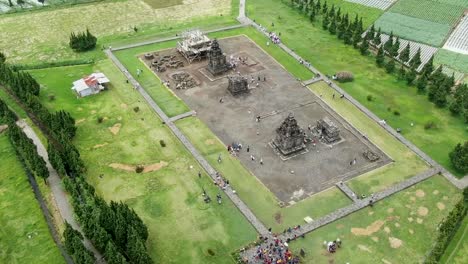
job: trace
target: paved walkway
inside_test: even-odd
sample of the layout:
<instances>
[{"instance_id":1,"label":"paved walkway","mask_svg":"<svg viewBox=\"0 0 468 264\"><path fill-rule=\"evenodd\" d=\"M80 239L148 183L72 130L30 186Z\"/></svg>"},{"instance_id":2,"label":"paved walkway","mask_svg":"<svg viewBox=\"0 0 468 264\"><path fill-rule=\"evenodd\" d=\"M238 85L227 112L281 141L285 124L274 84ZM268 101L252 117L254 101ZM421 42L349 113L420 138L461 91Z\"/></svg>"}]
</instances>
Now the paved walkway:
<instances>
[{"instance_id":1,"label":"paved walkway","mask_svg":"<svg viewBox=\"0 0 468 264\"><path fill-rule=\"evenodd\" d=\"M48 171L49 169L48 185L52 191L55 202L59 210L61 217L71 225L75 229L82 233L81 227L79 226L74 217L74 213L73 208L62 185L62 182L57 172L51 165L48 158L48 154L46 149L40 140L35 132L24 120L21 120L16 123L24 132L34 143L37 147L38 154L45 160ZM89 240L85 236L84 241L84 245L91 251L92 251L99 263L105 263L102 256L95 248Z\"/></svg>"},{"instance_id":2,"label":"paved walkway","mask_svg":"<svg viewBox=\"0 0 468 264\"><path fill-rule=\"evenodd\" d=\"M196 116L196 112L192 110L192 111L187 112L170 118L169 120L172 122L174 122L181 119L192 116Z\"/></svg>"},{"instance_id":3,"label":"paved walkway","mask_svg":"<svg viewBox=\"0 0 468 264\"><path fill-rule=\"evenodd\" d=\"M133 77L110 50L106 50L105 52L108 56L122 72L134 87L143 97L151 107L159 116L171 130L174 134L190 152L193 156L213 180L216 180L216 171L195 148L192 144L171 120L162 110L140 84ZM252 224L259 234L264 236L268 236L268 230L255 216L248 206L235 194L231 188L227 188L224 192L247 219Z\"/></svg>"},{"instance_id":4,"label":"paved walkway","mask_svg":"<svg viewBox=\"0 0 468 264\"><path fill-rule=\"evenodd\" d=\"M347 184L341 181L336 183L336 187L340 189L346 196L354 202L356 202L358 201L358 197L356 195Z\"/></svg>"},{"instance_id":5,"label":"paved walkway","mask_svg":"<svg viewBox=\"0 0 468 264\"><path fill-rule=\"evenodd\" d=\"M323 80L324 79L320 76L321 77L317 77L307 80L303 81L303 85L307 86L312 84Z\"/></svg>"}]
</instances>

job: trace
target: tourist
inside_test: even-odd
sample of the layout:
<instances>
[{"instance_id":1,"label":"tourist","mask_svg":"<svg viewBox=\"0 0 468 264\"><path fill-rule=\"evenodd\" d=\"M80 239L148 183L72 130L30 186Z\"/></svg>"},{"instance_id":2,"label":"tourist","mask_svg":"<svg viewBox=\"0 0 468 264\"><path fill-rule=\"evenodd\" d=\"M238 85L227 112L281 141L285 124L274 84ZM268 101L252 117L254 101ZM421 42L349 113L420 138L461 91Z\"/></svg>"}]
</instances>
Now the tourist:
<instances>
[{"instance_id":1,"label":"tourist","mask_svg":"<svg viewBox=\"0 0 468 264\"><path fill-rule=\"evenodd\" d=\"M221 154L219 154L218 159L218 163L221 163Z\"/></svg>"},{"instance_id":2,"label":"tourist","mask_svg":"<svg viewBox=\"0 0 468 264\"><path fill-rule=\"evenodd\" d=\"M266 80L266 76L264 76L264 83Z\"/></svg>"},{"instance_id":3,"label":"tourist","mask_svg":"<svg viewBox=\"0 0 468 264\"><path fill-rule=\"evenodd\" d=\"M199 170L198 175L198 177L201 178L201 172Z\"/></svg>"},{"instance_id":4,"label":"tourist","mask_svg":"<svg viewBox=\"0 0 468 264\"><path fill-rule=\"evenodd\" d=\"M250 150L250 146L248 144L246 151L249 152Z\"/></svg>"},{"instance_id":5,"label":"tourist","mask_svg":"<svg viewBox=\"0 0 468 264\"><path fill-rule=\"evenodd\" d=\"M263 159L261 157L260 161L260 165L263 165Z\"/></svg>"},{"instance_id":6,"label":"tourist","mask_svg":"<svg viewBox=\"0 0 468 264\"><path fill-rule=\"evenodd\" d=\"M267 40L266 45L269 46L270 44L269 40L268 42Z\"/></svg>"},{"instance_id":7,"label":"tourist","mask_svg":"<svg viewBox=\"0 0 468 264\"><path fill-rule=\"evenodd\" d=\"M334 101L335 97L335 93L333 93L332 98Z\"/></svg>"}]
</instances>

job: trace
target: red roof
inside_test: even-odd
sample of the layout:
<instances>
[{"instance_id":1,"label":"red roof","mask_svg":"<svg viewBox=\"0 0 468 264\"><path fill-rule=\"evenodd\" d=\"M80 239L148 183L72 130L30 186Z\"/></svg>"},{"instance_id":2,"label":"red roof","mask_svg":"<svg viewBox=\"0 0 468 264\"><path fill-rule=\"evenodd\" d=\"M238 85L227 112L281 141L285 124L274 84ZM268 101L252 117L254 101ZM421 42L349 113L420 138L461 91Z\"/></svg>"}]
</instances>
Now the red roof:
<instances>
[{"instance_id":1,"label":"red roof","mask_svg":"<svg viewBox=\"0 0 468 264\"><path fill-rule=\"evenodd\" d=\"M98 83L97 79L93 76L91 75L89 76L83 78L83 79L86 84L87 86L88 84L88 87L96 86Z\"/></svg>"}]
</instances>

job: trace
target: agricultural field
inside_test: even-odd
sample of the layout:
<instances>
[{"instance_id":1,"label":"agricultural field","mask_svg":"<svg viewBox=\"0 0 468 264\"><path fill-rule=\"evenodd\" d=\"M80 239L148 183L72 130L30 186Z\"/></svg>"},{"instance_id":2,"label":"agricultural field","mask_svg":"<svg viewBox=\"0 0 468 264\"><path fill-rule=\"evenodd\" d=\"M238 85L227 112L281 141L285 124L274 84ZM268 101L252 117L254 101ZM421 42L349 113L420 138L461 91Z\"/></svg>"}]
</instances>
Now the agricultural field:
<instances>
[{"instance_id":1,"label":"agricultural field","mask_svg":"<svg viewBox=\"0 0 468 264\"><path fill-rule=\"evenodd\" d=\"M462 16L465 8L468 7L468 2L459 1L459 2L452 4L447 1L421 0L400 0L377 20L375 24L377 28L379 27L386 33L392 32L402 38L415 41L420 42L438 47L442 46L451 30Z\"/></svg>"},{"instance_id":2,"label":"agricultural field","mask_svg":"<svg viewBox=\"0 0 468 264\"><path fill-rule=\"evenodd\" d=\"M468 55L466 55L458 53L443 49L439 49L435 56L435 64L439 65L443 65L458 72L462 74L468 75Z\"/></svg>"},{"instance_id":3,"label":"agricultural field","mask_svg":"<svg viewBox=\"0 0 468 264\"><path fill-rule=\"evenodd\" d=\"M398 0L345 0L349 2L355 3L366 6L376 8L383 10L385 10L391 6L391 5L397 1Z\"/></svg>"},{"instance_id":4,"label":"agricultural field","mask_svg":"<svg viewBox=\"0 0 468 264\"><path fill-rule=\"evenodd\" d=\"M109 45L109 43L132 37L132 42L139 38L143 38L160 33L165 30L172 30L179 27L178 33L193 22L199 27L219 26L234 23L230 15L232 8L230 0L204 0L196 1L190 0L184 1L184 5L176 5L164 8L154 9L142 0L127 0L123 1L106 1L80 5L64 8L45 9L32 12L23 12L11 14L0 15L0 40L0 50L6 54L10 62L14 63L29 64L41 62L53 62L71 60L78 60L83 61L104 58L100 47ZM87 27L98 39L97 47L94 51L82 53L74 53L68 46L70 32L75 31L84 31ZM133 31L136 26L139 32Z\"/></svg>"},{"instance_id":5,"label":"agricultural field","mask_svg":"<svg viewBox=\"0 0 468 264\"><path fill-rule=\"evenodd\" d=\"M465 16L460 22L448 39L443 48L447 50L449 50L460 53L465 55L465 57L468 57L468 16Z\"/></svg>"},{"instance_id":6,"label":"agricultural field","mask_svg":"<svg viewBox=\"0 0 468 264\"><path fill-rule=\"evenodd\" d=\"M32 190L22 166L16 156L15 152L8 139L6 132L0 133L0 155L2 159L0 166L0 212L0 224L2 227L0 233L0 263L10 263L14 264L27 263L66 263L53 240L39 206L38 202L35 198Z\"/></svg>"},{"instance_id":7,"label":"agricultural field","mask_svg":"<svg viewBox=\"0 0 468 264\"><path fill-rule=\"evenodd\" d=\"M291 248L298 254L301 247L307 253L303 263L420 263L431 247L437 235L436 229L439 223L448 213L461 196L460 192L441 176L434 176L406 190L387 198L371 207L367 207L360 211L319 229L290 244ZM324 241L332 241L338 238L342 241L342 247L337 249L336 253L328 253L323 246Z\"/></svg>"},{"instance_id":8,"label":"agricultural field","mask_svg":"<svg viewBox=\"0 0 468 264\"><path fill-rule=\"evenodd\" d=\"M403 82L397 80L395 76L389 75L382 69L376 68L374 58L370 57L366 58L361 56L358 51L349 46L345 45L327 32L323 31L319 22L314 25L309 22L307 18L302 18L296 11L288 7L280 1L256 0L258 1L248 3L247 7L251 18L264 25L270 25L274 17L275 26L274 31L282 33L282 42L294 50L323 73L331 75L339 71L351 71L355 77L355 81L339 85L353 97L394 128L400 128L403 135L439 163L454 173L448 154L456 144L468 138L468 131L462 120L451 115L448 110L438 108L428 101L426 95L417 94L416 88L410 88ZM435 122L437 128L428 130L424 129L424 125L429 122ZM394 115L395 109L401 115ZM367 96L371 96L372 101L368 101Z\"/></svg>"},{"instance_id":9,"label":"agricultural field","mask_svg":"<svg viewBox=\"0 0 468 264\"><path fill-rule=\"evenodd\" d=\"M75 117L78 129L74 144L79 148L82 157L87 166L86 178L106 200L123 201L132 206L149 228L148 250L152 258L163 263L231 263L230 253L255 240L256 232L234 205L222 194L223 203L219 206L215 201L209 204L203 203L202 188L214 199L219 191L205 174L200 180L197 175L202 170L194 159L148 106L138 93L134 91L114 65L109 60L104 60L94 65L54 68L30 71L33 76L43 85L40 97L47 107L54 110L63 109L70 112ZM94 71L102 71L112 82L109 90L90 97L79 99L70 91L72 82ZM139 175L135 171L135 165L144 164L148 171ZM54 94L56 99L50 102L48 95ZM161 147L160 140L164 141L166 147ZM99 116L103 119L102 123L97 122Z\"/></svg>"}]
</instances>

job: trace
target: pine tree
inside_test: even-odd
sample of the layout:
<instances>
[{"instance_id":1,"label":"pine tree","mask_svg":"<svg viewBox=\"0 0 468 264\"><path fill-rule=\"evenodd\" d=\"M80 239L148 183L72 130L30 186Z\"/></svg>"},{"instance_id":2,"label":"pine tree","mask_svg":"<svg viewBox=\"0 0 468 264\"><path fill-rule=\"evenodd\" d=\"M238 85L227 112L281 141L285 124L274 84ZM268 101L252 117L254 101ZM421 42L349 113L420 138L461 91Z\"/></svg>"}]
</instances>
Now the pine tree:
<instances>
[{"instance_id":1,"label":"pine tree","mask_svg":"<svg viewBox=\"0 0 468 264\"><path fill-rule=\"evenodd\" d=\"M393 45L391 52L390 52L392 57L397 57L399 53L398 53L400 46L400 39L401 38L397 37L395 43Z\"/></svg>"},{"instance_id":2,"label":"pine tree","mask_svg":"<svg viewBox=\"0 0 468 264\"><path fill-rule=\"evenodd\" d=\"M367 38L368 32L362 39L361 44L359 48L360 49L360 53L363 55L368 55L369 53L369 44Z\"/></svg>"},{"instance_id":3,"label":"pine tree","mask_svg":"<svg viewBox=\"0 0 468 264\"><path fill-rule=\"evenodd\" d=\"M421 71L421 74L427 77L430 76L434 69L433 66L434 55L433 54L426 64L423 67Z\"/></svg>"},{"instance_id":4,"label":"pine tree","mask_svg":"<svg viewBox=\"0 0 468 264\"><path fill-rule=\"evenodd\" d=\"M330 33L330 34L335 35L336 33L337 28L336 23L336 19L333 15L331 18L331 23L328 29Z\"/></svg>"},{"instance_id":5,"label":"pine tree","mask_svg":"<svg viewBox=\"0 0 468 264\"><path fill-rule=\"evenodd\" d=\"M406 71L404 65L402 64L398 72L398 78L399 80L403 80L406 78L405 74L406 76Z\"/></svg>"},{"instance_id":6,"label":"pine tree","mask_svg":"<svg viewBox=\"0 0 468 264\"><path fill-rule=\"evenodd\" d=\"M392 49L393 45L393 33L392 31L388 39L385 43L384 46L384 50L390 54L391 54Z\"/></svg>"},{"instance_id":7,"label":"pine tree","mask_svg":"<svg viewBox=\"0 0 468 264\"><path fill-rule=\"evenodd\" d=\"M383 47L381 46L378 50L378 52L376 58L376 63L378 67L382 67L384 64L385 57Z\"/></svg>"},{"instance_id":8,"label":"pine tree","mask_svg":"<svg viewBox=\"0 0 468 264\"><path fill-rule=\"evenodd\" d=\"M399 59L404 63L408 61L410 57L410 44L408 41L408 43L404 49L402 51L399 56Z\"/></svg>"},{"instance_id":9,"label":"pine tree","mask_svg":"<svg viewBox=\"0 0 468 264\"><path fill-rule=\"evenodd\" d=\"M0 64L4 63L6 61L6 57L4 53L0 52Z\"/></svg>"},{"instance_id":10,"label":"pine tree","mask_svg":"<svg viewBox=\"0 0 468 264\"><path fill-rule=\"evenodd\" d=\"M353 45L353 46L356 50L357 49L360 47L359 44L361 40L362 39L361 34L359 31L354 31L353 40L352 39Z\"/></svg>"},{"instance_id":11,"label":"pine tree","mask_svg":"<svg viewBox=\"0 0 468 264\"><path fill-rule=\"evenodd\" d=\"M374 24L372 24L369 30L367 36L368 34L368 39L371 40L373 40L375 36L375 28Z\"/></svg>"},{"instance_id":12,"label":"pine tree","mask_svg":"<svg viewBox=\"0 0 468 264\"><path fill-rule=\"evenodd\" d=\"M106 246L104 256L108 264L124 264L128 263L125 259L125 257L119 252L118 252L116 247L113 243L112 241L109 241Z\"/></svg>"},{"instance_id":13,"label":"pine tree","mask_svg":"<svg viewBox=\"0 0 468 264\"><path fill-rule=\"evenodd\" d=\"M328 29L329 19L327 15L325 15L322 22L322 27L325 31L326 30Z\"/></svg>"},{"instance_id":14,"label":"pine tree","mask_svg":"<svg viewBox=\"0 0 468 264\"><path fill-rule=\"evenodd\" d=\"M421 63L421 48L418 48L417 52L416 53L413 57L409 63L411 67L418 68Z\"/></svg>"},{"instance_id":15,"label":"pine tree","mask_svg":"<svg viewBox=\"0 0 468 264\"><path fill-rule=\"evenodd\" d=\"M315 8L313 8L309 15L309 19L312 23L313 22L316 20L316 12Z\"/></svg>"},{"instance_id":16,"label":"pine tree","mask_svg":"<svg viewBox=\"0 0 468 264\"><path fill-rule=\"evenodd\" d=\"M373 41L376 46L380 45L381 43L381 29L380 26L375 36Z\"/></svg>"},{"instance_id":17,"label":"pine tree","mask_svg":"<svg viewBox=\"0 0 468 264\"><path fill-rule=\"evenodd\" d=\"M337 23L341 21L341 7L339 7L336 13Z\"/></svg>"},{"instance_id":18,"label":"pine tree","mask_svg":"<svg viewBox=\"0 0 468 264\"><path fill-rule=\"evenodd\" d=\"M323 14L327 14L328 10L327 4L326 0L324 4L323 3L322 12Z\"/></svg>"},{"instance_id":19,"label":"pine tree","mask_svg":"<svg viewBox=\"0 0 468 264\"><path fill-rule=\"evenodd\" d=\"M407 84L408 85L412 85L417 75L417 72L413 69L412 69L406 73L405 76Z\"/></svg>"},{"instance_id":20,"label":"pine tree","mask_svg":"<svg viewBox=\"0 0 468 264\"><path fill-rule=\"evenodd\" d=\"M344 35L343 39L345 44L347 45L351 45L352 44L353 32L351 26L348 26L348 27L345 32Z\"/></svg>"},{"instance_id":21,"label":"pine tree","mask_svg":"<svg viewBox=\"0 0 468 264\"><path fill-rule=\"evenodd\" d=\"M387 63L385 67L386 72L389 73L393 73L395 69L395 63L394 59L390 58L390 59Z\"/></svg>"},{"instance_id":22,"label":"pine tree","mask_svg":"<svg viewBox=\"0 0 468 264\"><path fill-rule=\"evenodd\" d=\"M453 151L449 153L449 156L452 163L455 169L463 174L468 172L468 141L466 141L463 145L460 143L455 147Z\"/></svg>"},{"instance_id":23,"label":"pine tree","mask_svg":"<svg viewBox=\"0 0 468 264\"><path fill-rule=\"evenodd\" d=\"M424 93L427 85L428 83L427 77L423 75L421 76L417 79L416 86L418 90L419 93Z\"/></svg>"},{"instance_id":24,"label":"pine tree","mask_svg":"<svg viewBox=\"0 0 468 264\"><path fill-rule=\"evenodd\" d=\"M317 11L319 12L321 9L321 4L320 0L318 0L315 6Z\"/></svg>"}]
</instances>

